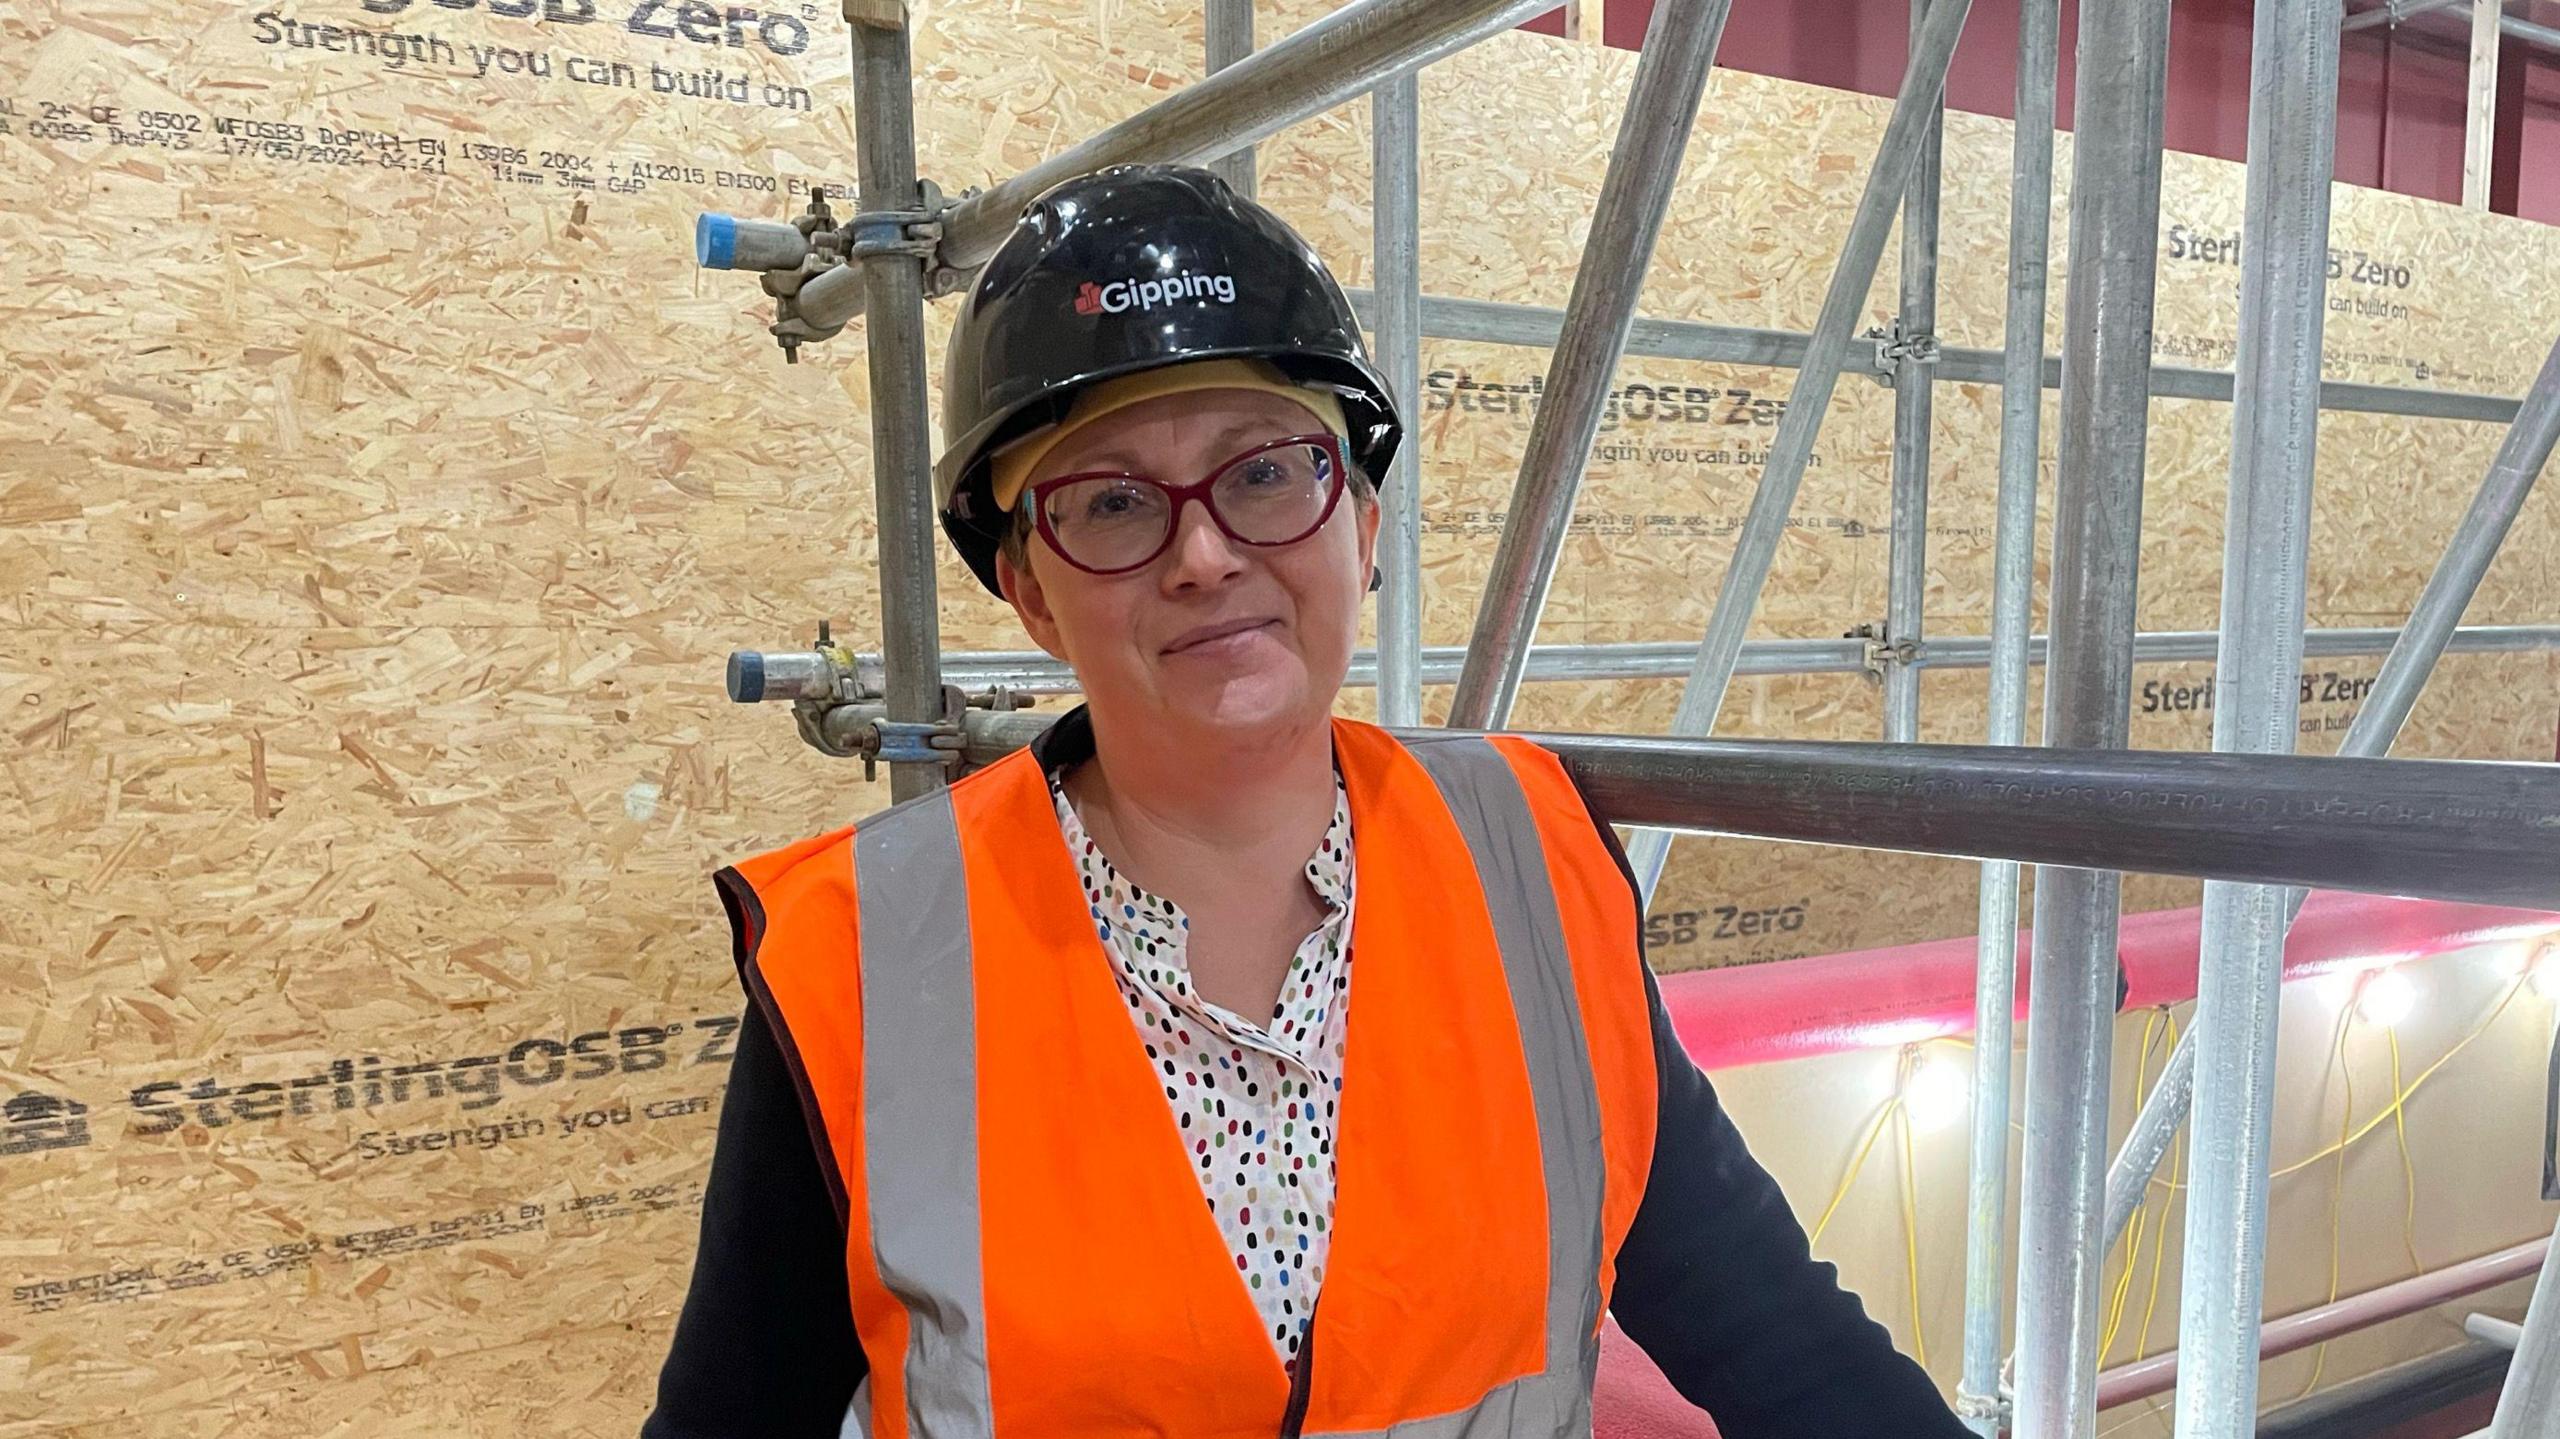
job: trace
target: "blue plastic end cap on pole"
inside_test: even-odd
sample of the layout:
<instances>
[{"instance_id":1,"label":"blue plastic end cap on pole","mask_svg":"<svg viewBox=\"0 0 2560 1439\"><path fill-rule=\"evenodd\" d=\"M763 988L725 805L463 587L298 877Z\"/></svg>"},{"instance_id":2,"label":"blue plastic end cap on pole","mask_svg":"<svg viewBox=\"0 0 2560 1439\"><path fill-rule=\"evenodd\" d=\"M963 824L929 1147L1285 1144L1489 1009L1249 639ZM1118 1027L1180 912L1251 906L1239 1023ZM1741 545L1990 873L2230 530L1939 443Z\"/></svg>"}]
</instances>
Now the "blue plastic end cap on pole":
<instances>
[{"instance_id":1,"label":"blue plastic end cap on pole","mask_svg":"<svg viewBox=\"0 0 2560 1439\"><path fill-rule=\"evenodd\" d=\"M751 703L762 701L765 690L765 668L763 654L751 651L732 652L727 663L726 687L732 702Z\"/></svg>"},{"instance_id":2,"label":"blue plastic end cap on pole","mask_svg":"<svg viewBox=\"0 0 2560 1439\"><path fill-rule=\"evenodd\" d=\"M725 270L733 268L739 222L731 215L714 212L701 212L697 218L695 240L698 267Z\"/></svg>"}]
</instances>

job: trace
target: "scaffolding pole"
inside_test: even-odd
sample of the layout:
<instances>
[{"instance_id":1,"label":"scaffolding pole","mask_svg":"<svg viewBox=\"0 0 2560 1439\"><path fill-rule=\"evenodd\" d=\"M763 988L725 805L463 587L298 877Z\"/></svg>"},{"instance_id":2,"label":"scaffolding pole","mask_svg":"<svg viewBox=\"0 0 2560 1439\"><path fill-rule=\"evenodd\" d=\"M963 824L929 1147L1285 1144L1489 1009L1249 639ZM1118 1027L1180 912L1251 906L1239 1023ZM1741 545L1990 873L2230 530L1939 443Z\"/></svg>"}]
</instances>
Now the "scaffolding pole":
<instances>
[{"instance_id":1,"label":"scaffolding pole","mask_svg":"<svg viewBox=\"0 0 2560 1439\"><path fill-rule=\"evenodd\" d=\"M2560 438L2560 341L2555 342L2448 545L2390 648L2381 671L2337 752L2343 757L2376 758L2388 754L2441 654L2465 648L2460 620ZM2197 1028L2191 1025L2165 1065L2162 1079L2143 1104L2109 1174L2104 1244L2110 1250L2125 1228L2191 1107ZM2287 920L2301 908L2302 895L2287 898ZM2320 652L2316 630L2305 652Z\"/></svg>"},{"instance_id":2,"label":"scaffolding pole","mask_svg":"<svg viewBox=\"0 0 2560 1439\"><path fill-rule=\"evenodd\" d=\"M1212 75L1249 57L1254 51L1254 0L1205 0L1205 71ZM1233 189L1249 199L1256 195L1257 184L1255 152L1248 144L1211 163L1211 168L1224 177Z\"/></svg>"},{"instance_id":3,"label":"scaffolding pole","mask_svg":"<svg viewBox=\"0 0 2560 1439\"><path fill-rule=\"evenodd\" d=\"M2537 1272L2544 1263L2552 1241L2540 1239L2454 1263L2264 1322L2257 1334L2257 1357L2263 1362L2390 1320L2421 1312ZM2181 1351L2172 1349L2100 1373L2099 1390L2101 1408L2112 1409L2181 1386ZM2465 1328L2483 1316L2472 1315Z\"/></svg>"},{"instance_id":4,"label":"scaffolding pole","mask_svg":"<svg viewBox=\"0 0 2560 1439\"><path fill-rule=\"evenodd\" d=\"M1474 628L1451 713L1453 726L1501 728L1514 702L1616 368L1728 15L1731 0L1661 0L1654 8L1550 366Z\"/></svg>"},{"instance_id":5,"label":"scaffolding pole","mask_svg":"<svg viewBox=\"0 0 2560 1439\"><path fill-rule=\"evenodd\" d=\"M1697 652L1695 642L1628 642L1540 646L1531 650L1526 682L1677 679L1686 674ZM1024 696L1080 694L1073 670L1064 662L1037 651L968 651L942 655L943 680L973 693L1000 687ZM1863 640L1782 639L1749 641L1736 666L1737 675L1863 674L1871 668ZM2560 625L2462 627L2444 645L2447 653L2516 654L2560 650ZM2218 631L2162 631L2136 636L2136 663L2176 663L2212 660L2217 652ZM2389 652L2402 631L2391 629L2326 629L2305 632L2305 657L2370 656ZM1926 643L1916 661L1927 669L1984 669L1995 663L1996 640L1980 636L1941 636ZM1466 654L1462 646L1431 646L1420 651L1420 680L1424 686L1455 684ZM1352 689L1381 683L1376 650L1355 650L1344 683ZM800 695L776 668L762 680L775 698L832 698L832 690ZM868 653L855 656L864 694L876 692L880 657ZM797 664L814 675L818 657L807 653L795 656L764 655L766 665ZM2026 637L2026 664L2044 663L2045 636Z\"/></svg>"},{"instance_id":6,"label":"scaffolding pole","mask_svg":"<svg viewBox=\"0 0 2560 1439\"><path fill-rule=\"evenodd\" d=\"M2006 747L2024 744L2034 572L2036 501L2041 469L2042 358L2047 314L2050 212L2059 38L2059 0L2022 0L2014 126L1989 687L1989 742ZM1998 1388L2006 1291L2004 1258L2009 1174L2016 941L2022 871L2013 861L1986 862L1979 884L1975 1037L1968 1189L1964 1345L1956 1408L1978 1436L1997 1439L2005 1421Z\"/></svg>"},{"instance_id":7,"label":"scaffolding pole","mask_svg":"<svg viewBox=\"0 0 2560 1439\"><path fill-rule=\"evenodd\" d=\"M932 725L942 718L935 560L938 540L933 516L923 319L924 273L918 256L886 245L862 255L883 651L886 719L899 724ZM905 7L849 3L857 120L859 203L866 212L911 211L921 206L915 152L909 35ZM938 788L946 778L939 762L899 762L891 766L892 801L903 801Z\"/></svg>"},{"instance_id":8,"label":"scaffolding pole","mask_svg":"<svg viewBox=\"0 0 2560 1439\"><path fill-rule=\"evenodd\" d=\"M2459 902L2546 908L2560 903L2560 767L2512 762L2376 760L2093 749L1725 739L1516 732L1508 736L1556 754L1604 822L1673 827L1692 832L1911 853L2281 884ZM988 764L1032 742L1055 717L972 708L960 717L965 759ZM831 741L855 736L878 715L876 705L831 705L820 728ZM1390 731L1411 743L1476 732L1426 729Z\"/></svg>"},{"instance_id":9,"label":"scaffolding pole","mask_svg":"<svg viewBox=\"0 0 2560 1439\"><path fill-rule=\"evenodd\" d=\"M1385 83L1372 93L1374 267L1379 294L1373 327L1376 360L1408 424L1383 487L1383 513L1378 542L1380 588L1376 615L1378 712L1383 724L1413 726L1421 722L1420 443L1421 335L1418 192L1418 79L1408 72Z\"/></svg>"},{"instance_id":10,"label":"scaffolding pole","mask_svg":"<svg viewBox=\"0 0 2560 1439\"><path fill-rule=\"evenodd\" d=\"M2546 1256L2536 1282L2488 1434L2488 1439L2560 1439L2560 1266ZM2554 1244L2560 1246L2560 1229L2555 1229Z\"/></svg>"},{"instance_id":11,"label":"scaffolding pole","mask_svg":"<svg viewBox=\"0 0 2560 1439\"><path fill-rule=\"evenodd\" d=\"M1798 331L1640 317L1630 330L1624 354L1632 356L1776 368L1801 366L1810 337ZM1423 333L1430 338L1540 348L1553 348L1561 332L1562 312L1549 307L1426 295L1423 302ZM2319 390L2322 409L2504 424L2514 420L2519 402L2515 398L2324 379ZM2153 397L2230 402L2233 392L2230 372L2154 365L2150 378ZM1936 380L1946 383L2004 383L2006 372L2005 351L1939 345ZM2060 359L2048 355L2043 362L2042 385L2049 390L2059 385ZM1346 292L1366 315L1374 301L1369 292L1353 288Z\"/></svg>"},{"instance_id":12,"label":"scaffolding pole","mask_svg":"<svg viewBox=\"0 0 2560 1439\"><path fill-rule=\"evenodd\" d=\"M2335 0L2264 0L2255 11L2240 306L2214 728L2216 751L2290 755L2295 748L2324 326L2340 33ZM2256 1420L2271 1119L2283 942L2288 919L2285 889L2207 880L2203 894L2193 1102L2205 1120L2190 1133L2191 1186L2185 1224L2176 1433L2180 1439L2248 1439Z\"/></svg>"},{"instance_id":13,"label":"scaffolding pole","mask_svg":"<svg viewBox=\"0 0 2560 1439\"><path fill-rule=\"evenodd\" d=\"M2046 744L2061 749L2119 750L2127 745L2147 423L2169 13L2168 0L2082 0L2076 61L2075 141L2051 604L2053 643L2046 690ZM2019 1275L2020 1337L2015 1415L2017 1439L2088 1439L2094 1433L2103 1200L2121 874L2108 868L2040 869L2036 891L2027 1093L2039 1122L2028 1127L2023 1157Z\"/></svg>"},{"instance_id":14,"label":"scaffolding pole","mask_svg":"<svg viewBox=\"0 0 2560 1439\"><path fill-rule=\"evenodd\" d=\"M1949 0L1929 8L1911 48L1909 63L1801 364L1687 681L1670 731L1675 735L1709 734L1733 674L1751 614L1772 563L1826 410L1853 342L1853 334L1923 140L1938 116L1950 60L1971 0ZM1652 830L1637 835L1630 857L1644 897L1649 903L1669 851L1670 834Z\"/></svg>"},{"instance_id":15,"label":"scaffolding pole","mask_svg":"<svg viewBox=\"0 0 2560 1439\"><path fill-rule=\"evenodd\" d=\"M1553 0L1357 0L1351 4L950 209L936 256L937 283L950 287L990 258L1031 200L1061 181L1114 165L1129 163L1204 163L1371 91L1389 78L1411 72L1553 9Z\"/></svg>"},{"instance_id":16,"label":"scaffolding pole","mask_svg":"<svg viewBox=\"0 0 2560 1439\"><path fill-rule=\"evenodd\" d=\"M1902 658L1915 653L1922 636L1927 574L1927 525L1933 410L1932 372L1935 358L1943 115L1943 98L1929 117L1904 193L1898 312L1889 341L1894 404L1892 437L1887 610L1884 628L1882 683L1885 739L1909 742L1917 739L1922 671ZM1916 57L1930 0L1910 0L1910 50Z\"/></svg>"}]
</instances>

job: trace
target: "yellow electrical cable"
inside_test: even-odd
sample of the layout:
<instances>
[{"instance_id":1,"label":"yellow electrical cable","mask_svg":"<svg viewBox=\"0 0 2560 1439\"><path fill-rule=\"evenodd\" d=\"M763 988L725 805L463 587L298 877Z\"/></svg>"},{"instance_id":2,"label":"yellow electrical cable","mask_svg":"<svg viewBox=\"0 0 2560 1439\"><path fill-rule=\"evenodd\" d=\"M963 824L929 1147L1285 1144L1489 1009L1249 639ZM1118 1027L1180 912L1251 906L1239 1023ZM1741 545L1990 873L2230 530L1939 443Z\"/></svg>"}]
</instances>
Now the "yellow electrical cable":
<instances>
[{"instance_id":1,"label":"yellow electrical cable","mask_svg":"<svg viewBox=\"0 0 2560 1439\"><path fill-rule=\"evenodd\" d=\"M2136 1359L2147 1357L2150 1351L2148 1341L2158 1300L2167 1249L2166 1234L2170 1218L2166 1205L2176 1203L2174 1191L2165 1203L2161 1221L2162 1233L2154 1248L2152 1273L2142 1322L2136 1336L2134 1355ZM2179 1179L2185 1146L2172 1143L2170 1157L2171 1179L2173 1184ZM2180 1037L2175 1017L2171 1014L2167 1021L2167 1043L2173 1052Z\"/></svg>"},{"instance_id":2,"label":"yellow electrical cable","mask_svg":"<svg viewBox=\"0 0 2560 1439\"><path fill-rule=\"evenodd\" d=\"M2101 1337L2100 1368L2109 1367L2114 1342L2119 1332L2134 1273L2139 1263L2141 1243L2146 1234L2149 1214L2138 1208L2128 1223L2123 1266L2115 1280L2108 1298Z\"/></svg>"},{"instance_id":3,"label":"yellow electrical cable","mask_svg":"<svg viewBox=\"0 0 2560 1439\"><path fill-rule=\"evenodd\" d=\"M2105 1367L2119 1327L2122 1309L2139 1256L2146 1224L2149 1195L2147 1191L2129 1219L2119 1260L2121 1267L2107 1290L2102 1317L2100 1367ZM2144 1034L2137 1048L2137 1062L2130 1107L2139 1108L2156 1030L2157 1011L2146 1014Z\"/></svg>"},{"instance_id":4,"label":"yellow electrical cable","mask_svg":"<svg viewBox=\"0 0 2560 1439\"><path fill-rule=\"evenodd\" d=\"M2530 976L2521 976L2483 1020L2414 1079L2403 1086L2395 1029L2385 1028L2392 1056L2393 1097L2388 1105L2361 1128L2353 1128L2353 1071L2346 1055L2346 1040L2352 1024L2352 1007L2341 1012L2339 1034L2334 1053L2344 1081L2345 1108L2341 1123L2341 1138L2336 1145L2271 1175L2271 1179L2295 1172L2323 1158L2335 1157L2330 1202L2332 1238L2328 1303L2337 1301L2342 1243L2340 1211L2346 1150L2391 1118L2397 1127L2404 1170L2404 1241L2413 1265L2425 1272L2414 1251L2414 1167L2407 1147L2404 1112L2408 1099L2447 1062L2487 1031L2524 987ZM2317 1345L2313 1372L2297 1399L2314 1392L2325 1369L2327 1342Z\"/></svg>"},{"instance_id":5,"label":"yellow electrical cable","mask_svg":"<svg viewBox=\"0 0 2560 1439\"><path fill-rule=\"evenodd\" d=\"M2520 978L2483 1021L2411 1081L2383 1111L2342 1139L2339 1148L2361 1141L2398 1113L2409 1097L2448 1062L2488 1030L2523 988L2527 980ZM2335 1148L2320 1152L2272 1173L2271 1178L2283 1177L2315 1164L2337 1152Z\"/></svg>"},{"instance_id":6,"label":"yellow electrical cable","mask_svg":"<svg viewBox=\"0 0 2560 1439\"><path fill-rule=\"evenodd\" d=\"M2414 1251L2414 1166L2406 1140L2405 1105L2438 1071L2493 1026L2529 980L2521 975L2494 1008L2465 1036L2403 1086L2396 1034L2391 1032L2394 1095L2388 1105L2359 1128L2354 1124L2353 1067L2347 1060L2347 1040L2353 1021L2352 1005L2341 1012L2330 1064L2341 1076L2344 1095L2340 1139L2334 1144L2270 1173L2271 1182L2335 1157L2330 1198L2331 1244L2329 1302L2337 1301L2343 1246L2342 1209L2345 1152L2391 1119L2397 1130L2404 1170L2404 1238L2413 1264L2425 1272ZM1811 1242L1818 1243L1864 1167L1885 1127L1898 1119L1903 1162L1901 1192L1915 1352L1922 1366L1928 1364L1920 1310L1916 1224L1916 1175L1907 1109L1902 1091L1919 1050L1917 1045L1904 1047L1895 1095L1881 1107L1810 1235ZM2147 1193L2129 1225L2124 1259L2102 1337L2102 1365L2117 1336L2150 1217L2151 1195ZM2162 1213L2153 1243L2153 1268L2135 1352L2138 1359L2146 1354L2166 1258L2168 1214ZM2175 1017L2162 1005L2147 1015L2134 1082L2137 1104L2150 1082L2149 1065L2162 1020L2167 1021L2166 1043L2173 1049L2179 1034ZM2182 1154L2173 1147L2169 1177L2150 1181L2173 1196L2183 1192ZM2313 1392L2325 1370L2327 1342L2316 1347L2313 1374L2298 1398ZM1971 1049L1967 1039L1944 1040ZM2023 1130L2023 1121L2012 1120L2012 1130Z\"/></svg>"},{"instance_id":7,"label":"yellow electrical cable","mask_svg":"<svg viewBox=\"0 0 2560 1439\"><path fill-rule=\"evenodd\" d=\"M1834 1214L1854 1183L1874 1145L1887 1123L1903 1105L1899 1091L1882 1106L1866 1137L1810 1235L1809 1243L1818 1244Z\"/></svg>"},{"instance_id":8,"label":"yellow electrical cable","mask_svg":"<svg viewBox=\"0 0 2560 1439\"><path fill-rule=\"evenodd\" d=\"M2324 1148L2297 1161L2271 1171L2270 1180L2288 1177L2334 1156L2344 1146L2360 1142L2392 1118L2409 1099L2448 1062L2484 1034L2503 1013L2528 981L2522 977L2477 1026L2409 1082L2385 1109L2342 1138L2341 1144ZM2184 1186L2155 1176L2150 1184L2156 1188L2182 1190ZM2349 1013L2341 1013L2341 1023L2346 1021Z\"/></svg>"},{"instance_id":9,"label":"yellow electrical cable","mask_svg":"<svg viewBox=\"0 0 2560 1439\"><path fill-rule=\"evenodd\" d=\"M1881 1107L1809 1237L1809 1243L1818 1243L1857 1179L1887 1125L1897 1122L1903 1169L1899 1190L1906 1246L1906 1268L1915 1356L1924 1369L1928 1363L1921 1308L1917 1238L1916 1167L1904 1094L1919 1053L1918 1046L1905 1046L1898 1065L1895 1095Z\"/></svg>"},{"instance_id":10,"label":"yellow electrical cable","mask_svg":"<svg viewBox=\"0 0 2560 1439\"><path fill-rule=\"evenodd\" d=\"M2341 1121L2341 1142L2331 1151L2335 1156L2329 1205L2332 1245L2329 1259L2330 1275L2327 1303L2335 1303L2339 1291L2342 1245L2341 1208L2346 1151L2349 1144L2347 1133L2353 1122L2354 1109L2352 1061L2347 1052L2347 1040L2353 1024L2353 1004L2341 1010L2337 1034L2331 1053L2331 1064L2342 1076L2344 1099ZM2325 1369L2328 1341L2321 1342L2315 1349L2313 1370L2303 1389L2294 1396L2295 1403L2314 1392Z\"/></svg>"},{"instance_id":11,"label":"yellow electrical cable","mask_svg":"<svg viewBox=\"0 0 2560 1439\"><path fill-rule=\"evenodd\" d=\"M2405 1112L2402 1105L2395 1103L2392 1108L2397 1136L2398 1149L2404 1172L2404 1215L2403 1228L2404 1248L2411 1263L2413 1274L2423 1274L2427 1267L2418 1257L2414 1243L2414 1220L2415 1186L2414 1168L2405 1125ZM2401 1058L2395 1029L2388 1032L2392 1082L2395 1095L2401 1092Z\"/></svg>"},{"instance_id":12,"label":"yellow electrical cable","mask_svg":"<svg viewBox=\"0 0 2560 1439\"><path fill-rule=\"evenodd\" d=\"M2117 1337L2134 1276L2138 1270L2142 1243L2147 1232L2149 1195L2147 1190L2129 1225L2121 1269L2108 1302L2107 1312L2102 1326L2100 1367L2105 1367ZM2138 1111L2150 1080L2149 1067L2164 1010L2156 1007L2147 1013L2143 1035L2138 1046L2131 1107ZM2166 1241L2163 1233L2154 1243Z\"/></svg>"},{"instance_id":13,"label":"yellow electrical cable","mask_svg":"<svg viewBox=\"0 0 2560 1439\"><path fill-rule=\"evenodd\" d=\"M1898 1109L1897 1124L1901 1145L1901 1204L1906 1247L1907 1280L1911 1311L1913 1343L1917 1362L1925 1371L1929 1363L1920 1300L1920 1282L1917 1249L1916 1188L1915 1167L1908 1108ZM1905 1077L1909 1067L1906 1061Z\"/></svg>"}]
</instances>

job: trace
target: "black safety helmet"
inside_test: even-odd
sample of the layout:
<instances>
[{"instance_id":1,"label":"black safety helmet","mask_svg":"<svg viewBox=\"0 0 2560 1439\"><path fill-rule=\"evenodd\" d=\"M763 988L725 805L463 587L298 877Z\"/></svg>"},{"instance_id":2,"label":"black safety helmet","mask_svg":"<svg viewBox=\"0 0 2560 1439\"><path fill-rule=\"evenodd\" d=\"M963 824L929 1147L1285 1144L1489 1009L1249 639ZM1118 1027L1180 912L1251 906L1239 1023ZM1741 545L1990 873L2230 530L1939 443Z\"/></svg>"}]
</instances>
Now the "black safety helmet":
<instances>
[{"instance_id":1,"label":"black safety helmet","mask_svg":"<svg viewBox=\"0 0 2560 1439\"><path fill-rule=\"evenodd\" d=\"M993 504L988 456L1022 435L1063 419L1079 391L1098 382L1179 363L1224 358L1264 360L1293 381L1338 393L1347 423L1350 457L1373 482L1382 484L1404 429L1384 381L1367 358L1357 317L1344 293L1312 249L1284 222L1207 170L1183 165L1119 166L1062 182L1035 199L971 286L956 320L947 355L942 410L944 449L935 469L936 501L947 536L989 590L999 593L994 560L1013 517Z\"/></svg>"}]
</instances>

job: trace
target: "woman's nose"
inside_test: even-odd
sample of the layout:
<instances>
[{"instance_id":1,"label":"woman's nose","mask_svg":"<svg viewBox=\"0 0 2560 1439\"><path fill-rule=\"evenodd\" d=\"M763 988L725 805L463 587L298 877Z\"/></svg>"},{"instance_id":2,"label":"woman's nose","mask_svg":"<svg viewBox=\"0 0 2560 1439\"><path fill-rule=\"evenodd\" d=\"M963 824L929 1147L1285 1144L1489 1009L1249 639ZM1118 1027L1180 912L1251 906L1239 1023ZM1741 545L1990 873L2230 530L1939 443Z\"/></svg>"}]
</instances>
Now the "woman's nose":
<instances>
[{"instance_id":1,"label":"woman's nose","mask_svg":"<svg viewBox=\"0 0 2560 1439\"><path fill-rule=\"evenodd\" d=\"M1219 527L1204 501L1187 500L1176 514L1176 532L1163 575L1164 587L1170 591L1216 585L1236 576L1245 564L1242 548Z\"/></svg>"}]
</instances>

